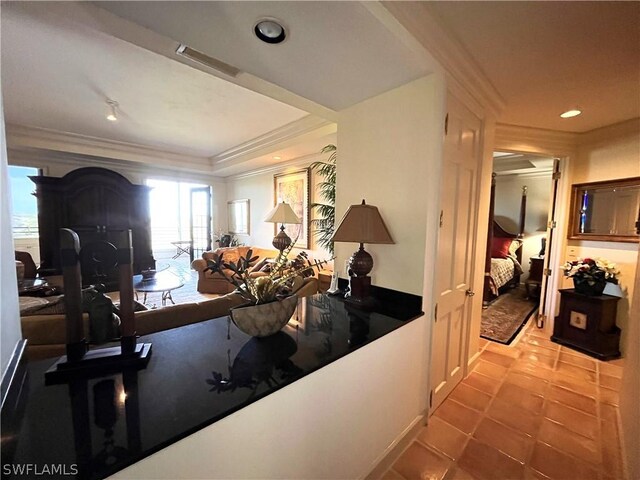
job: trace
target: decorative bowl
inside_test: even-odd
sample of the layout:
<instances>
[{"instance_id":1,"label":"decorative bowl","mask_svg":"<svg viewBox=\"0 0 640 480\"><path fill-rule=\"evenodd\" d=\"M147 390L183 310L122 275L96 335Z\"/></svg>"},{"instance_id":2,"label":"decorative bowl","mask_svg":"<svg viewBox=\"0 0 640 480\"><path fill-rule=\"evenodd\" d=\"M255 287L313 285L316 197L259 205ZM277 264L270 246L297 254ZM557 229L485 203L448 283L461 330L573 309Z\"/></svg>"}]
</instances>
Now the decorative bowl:
<instances>
[{"instance_id":1,"label":"decorative bowl","mask_svg":"<svg viewBox=\"0 0 640 480\"><path fill-rule=\"evenodd\" d=\"M288 322L293 314L297 305L298 297L294 294L280 301L275 301L268 303L256 305L251 305L235 307L231 309L231 318L236 326L242 331L247 334L256 337L266 337L274 334L281 330Z\"/></svg>"}]
</instances>

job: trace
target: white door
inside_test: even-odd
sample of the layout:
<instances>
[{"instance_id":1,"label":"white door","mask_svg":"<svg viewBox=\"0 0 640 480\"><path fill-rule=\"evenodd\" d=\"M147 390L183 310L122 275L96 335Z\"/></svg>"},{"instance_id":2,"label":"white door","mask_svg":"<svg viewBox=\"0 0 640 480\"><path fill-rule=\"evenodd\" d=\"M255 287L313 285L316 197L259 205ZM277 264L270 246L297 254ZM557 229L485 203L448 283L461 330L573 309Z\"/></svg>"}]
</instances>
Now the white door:
<instances>
[{"instance_id":1,"label":"white door","mask_svg":"<svg viewBox=\"0 0 640 480\"><path fill-rule=\"evenodd\" d=\"M473 272L478 204L477 185L477 171L481 161L481 121L460 103L449 95L446 133L443 152L444 160L441 193L441 217L438 241L438 253L436 279L436 312L434 316L431 368L431 412L439 405L463 377L465 373L470 320Z\"/></svg>"},{"instance_id":2,"label":"white door","mask_svg":"<svg viewBox=\"0 0 640 480\"><path fill-rule=\"evenodd\" d=\"M540 291L540 302L536 320L538 328L545 328L546 312L548 309L547 292L549 287L551 270L549 270L551 249L553 242L558 241L555 237L556 227L556 211L560 174L560 159L554 159L554 166L551 185L550 202L548 213L548 217L545 246L543 258L543 273Z\"/></svg>"}]
</instances>

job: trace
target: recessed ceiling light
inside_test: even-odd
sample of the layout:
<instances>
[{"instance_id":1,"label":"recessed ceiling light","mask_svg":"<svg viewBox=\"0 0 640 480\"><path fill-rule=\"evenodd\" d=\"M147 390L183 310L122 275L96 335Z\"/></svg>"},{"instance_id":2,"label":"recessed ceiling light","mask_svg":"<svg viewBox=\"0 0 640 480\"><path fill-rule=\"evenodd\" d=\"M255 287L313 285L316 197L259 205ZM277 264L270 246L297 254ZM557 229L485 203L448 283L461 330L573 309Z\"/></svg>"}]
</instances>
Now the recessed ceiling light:
<instances>
[{"instance_id":1,"label":"recessed ceiling light","mask_svg":"<svg viewBox=\"0 0 640 480\"><path fill-rule=\"evenodd\" d=\"M572 109L565 112L559 115L563 118L571 118L579 115L582 113L581 110L577 109Z\"/></svg>"},{"instance_id":2,"label":"recessed ceiling light","mask_svg":"<svg viewBox=\"0 0 640 480\"><path fill-rule=\"evenodd\" d=\"M285 29L278 20L270 18L265 18L258 21L254 27L254 32L257 37L264 42L271 44L277 44L283 42L286 37Z\"/></svg>"},{"instance_id":3,"label":"recessed ceiling light","mask_svg":"<svg viewBox=\"0 0 640 480\"><path fill-rule=\"evenodd\" d=\"M279 156L273 156L272 158L275 160L281 160L281 157Z\"/></svg>"},{"instance_id":4,"label":"recessed ceiling light","mask_svg":"<svg viewBox=\"0 0 640 480\"><path fill-rule=\"evenodd\" d=\"M117 121L117 114L116 107L118 107L118 102L108 99L107 98L106 103L108 105L108 109L106 119L113 122Z\"/></svg>"}]
</instances>

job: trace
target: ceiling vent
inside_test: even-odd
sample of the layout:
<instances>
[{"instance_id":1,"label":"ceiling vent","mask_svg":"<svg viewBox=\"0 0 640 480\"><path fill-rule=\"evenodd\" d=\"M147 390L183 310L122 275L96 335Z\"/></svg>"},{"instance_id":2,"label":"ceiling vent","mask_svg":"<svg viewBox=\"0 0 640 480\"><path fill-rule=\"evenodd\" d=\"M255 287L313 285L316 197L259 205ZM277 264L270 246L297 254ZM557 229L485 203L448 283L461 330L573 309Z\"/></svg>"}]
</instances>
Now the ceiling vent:
<instances>
[{"instance_id":1,"label":"ceiling vent","mask_svg":"<svg viewBox=\"0 0 640 480\"><path fill-rule=\"evenodd\" d=\"M199 64L218 71L228 76L235 77L240 73L240 70L230 65L191 48L185 45L180 45L176 51L177 54Z\"/></svg>"}]
</instances>

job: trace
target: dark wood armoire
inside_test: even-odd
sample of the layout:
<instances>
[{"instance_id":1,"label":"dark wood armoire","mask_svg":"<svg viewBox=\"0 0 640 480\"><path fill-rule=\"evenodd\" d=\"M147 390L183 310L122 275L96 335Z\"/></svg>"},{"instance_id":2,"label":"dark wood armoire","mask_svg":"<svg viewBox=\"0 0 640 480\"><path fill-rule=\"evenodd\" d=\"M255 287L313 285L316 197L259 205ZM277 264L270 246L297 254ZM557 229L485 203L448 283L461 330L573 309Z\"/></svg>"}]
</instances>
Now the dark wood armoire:
<instances>
[{"instance_id":1,"label":"dark wood armoire","mask_svg":"<svg viewBox=\"0 0 640 480\"><path fill-rule=\"evenodd\" d=\"M132 234L134 274L146 268L155 268L155 261L152 254L149 197L150 187L133 184L123 176L111 170L95 167L88 167L75 170L62 177L34 176L29 178L36 184L41 264L39 271L41 276L61 274L59 233L61 228L71 228L79 234L81 246L103 241L110 242L116 230L131 229ZM83 284L96 283L95 267L82 263ZM104 283L112 286L117 283L117 271L113 271Z\"/></svg>"}]
</instances>

